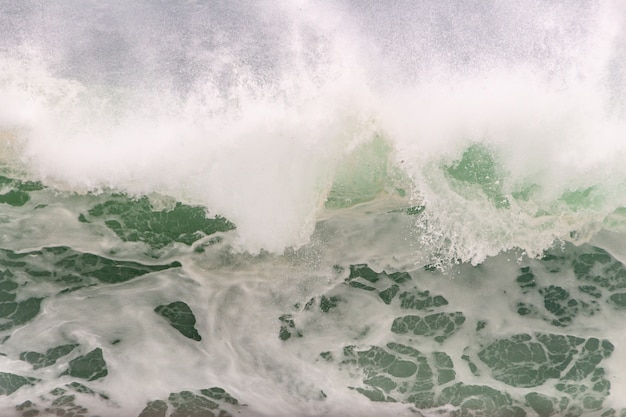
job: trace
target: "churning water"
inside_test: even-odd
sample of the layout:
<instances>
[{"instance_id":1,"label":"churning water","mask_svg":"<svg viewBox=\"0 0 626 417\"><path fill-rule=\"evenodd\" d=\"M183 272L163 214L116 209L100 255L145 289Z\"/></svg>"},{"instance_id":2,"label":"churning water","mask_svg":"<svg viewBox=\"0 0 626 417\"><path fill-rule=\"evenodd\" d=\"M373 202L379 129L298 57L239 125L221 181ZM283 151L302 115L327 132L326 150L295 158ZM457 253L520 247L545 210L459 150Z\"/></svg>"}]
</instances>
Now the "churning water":
<instances>
[{"instance_id":1,"label":"churning water","mask_svg":"<svg viewBox=\"0 0 626 417\"><path fill-rule=\"evenodd\" d=\"M0 411L4 417L46 415L118 417L249 416L626 416L626 7L621 0L435 1L276 0L86 1L0 0Z\"/></svg>"}]
</instances>

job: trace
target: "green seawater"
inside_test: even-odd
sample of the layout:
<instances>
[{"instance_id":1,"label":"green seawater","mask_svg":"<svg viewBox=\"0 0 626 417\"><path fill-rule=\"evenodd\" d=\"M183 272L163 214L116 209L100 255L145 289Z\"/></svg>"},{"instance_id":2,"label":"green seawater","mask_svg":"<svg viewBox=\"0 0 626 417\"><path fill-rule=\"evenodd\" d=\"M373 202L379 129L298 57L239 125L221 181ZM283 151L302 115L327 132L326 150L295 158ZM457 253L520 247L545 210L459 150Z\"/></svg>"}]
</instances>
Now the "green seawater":
<instances>
[{"instance_id":1,"label":"green seawater","mask_svg":"<svg viewBox=\"0 0 626 417\"><path fill-rule=\"evenodd\" d=\"M228 245L237 225L200 207L176 202L160 208L148 198L106 193L82 195L54 191L37 183L1 176L0 219L2 234L0 256L0 403L4 416L181 416L290 415L295 406L304 415L346 415L338 404L354 404L354 415L536 416L626 416L626 408L618 407L624 377L619 358L624 358L625 340L618 328L626 313L626 266L604 249L590 245L557 244L536 259L511 251L474 266L460 262L442 270L429 264L393 264L385 246L374 239L367 243L369 253L360 257L357 246L320 252L319 243L342 227L339 219L320 221L315 236L317 244L281 255L236 253ZM497 176L490 158L481 148L472 148L446 173L459 182L473 181L496 206L507 207L491 177ZM423 208L380 213L375 221L409 225L423 214ZM469 153L474 153L475 173L470 175ZM51 218L61 225L49 231Z\"/></svg>"},{"instance_id":2,"label":"green seawater","mask_svg":"<svg viewBox=\"0 0 626 417\"><path fill-rule=\"evenodd\" d=\"M406 0L248 0L126 1L0 0L0 417L626 417L626 25L626 0L526 0L522 1Z\"/></svg>"}]
</instances>

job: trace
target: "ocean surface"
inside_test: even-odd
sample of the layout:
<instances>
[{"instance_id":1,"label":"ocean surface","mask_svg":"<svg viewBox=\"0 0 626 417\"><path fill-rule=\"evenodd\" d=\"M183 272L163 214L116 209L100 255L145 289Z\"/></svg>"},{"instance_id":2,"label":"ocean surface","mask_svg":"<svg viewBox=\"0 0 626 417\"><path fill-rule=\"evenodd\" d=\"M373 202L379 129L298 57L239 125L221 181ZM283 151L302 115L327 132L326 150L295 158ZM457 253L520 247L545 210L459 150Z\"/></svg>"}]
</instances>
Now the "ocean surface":
<instances>
[{"instance_id":1,"label":"ocean surface","mask_svg":"<svg viewBox=\"0 0 626 417\"><path fill-rule=\"evenodd\" d=\"M133 417L371 417L378 416L453 417L626 417L626 3L622 0L421 0L185 0L81 1L61 0L0 0L0 416Z\"/></svg>"}]
</instances>

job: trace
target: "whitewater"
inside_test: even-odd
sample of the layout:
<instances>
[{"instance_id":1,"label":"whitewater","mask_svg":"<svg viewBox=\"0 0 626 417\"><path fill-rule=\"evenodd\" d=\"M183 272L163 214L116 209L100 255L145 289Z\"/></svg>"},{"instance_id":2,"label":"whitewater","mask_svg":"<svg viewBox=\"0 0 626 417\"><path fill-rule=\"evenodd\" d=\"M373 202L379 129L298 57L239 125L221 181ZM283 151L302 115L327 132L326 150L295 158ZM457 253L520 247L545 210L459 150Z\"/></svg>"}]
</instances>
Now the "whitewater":
<instances>
[{"instance_id":1,"label":"whitewater","mask_svg":"<svg viewBox=\"0 0 626 417\"><path fill-rule=\"evenodd\" d=\"M38 415L147 417L214 416L626 416L626 334L623 327L626 301L626 7L622 0L521 2L297 0L291 1L0 1L0 415Z\"/></svg>"}]
</instances>

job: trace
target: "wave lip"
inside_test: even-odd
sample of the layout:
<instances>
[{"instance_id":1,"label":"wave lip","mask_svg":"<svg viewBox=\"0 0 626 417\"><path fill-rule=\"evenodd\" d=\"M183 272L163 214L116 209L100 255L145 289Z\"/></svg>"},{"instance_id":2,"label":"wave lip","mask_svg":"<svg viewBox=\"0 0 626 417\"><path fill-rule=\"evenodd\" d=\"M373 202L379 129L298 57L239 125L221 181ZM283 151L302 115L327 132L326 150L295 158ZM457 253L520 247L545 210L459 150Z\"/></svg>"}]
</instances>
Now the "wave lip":
<instances>
[{"instance_id":1,"label":"wave lip","mask_svg":"<svg viewBox=\"0 0 626 417\"><path fill-rule=\"evenodd\" d=\"M348 2L325 2L325 8L305 1L295 3L217 4L213 11L194 4L158 8L148 2L96 8L49 5L46 25L29 7L9 11L18 17L5 34L0 55L0 153L3 163L49 185L82 193L112 189L134 195L167 194L178 200L204 206L236 223L241 250L278 252L308 243L317 222L337 210L375 201L380 209L426 205L424 219L417 222L423 241L454 258L476 262L516 246L535 255L558 239L584 239L615 219L622 206L625 175L620 163L625 154L626 82L621 55L625 38L623 9L611 0L571 11L566 1L549 4L535 0L526 8L473 8L452 2L454 13L444 20L446 10L436 1L413 6L402 2L383 12L373 2L358 7ZM88 18L78 26L64 25L73 15ZM396 24L408 16L422 16L404 26Z\"/></svg>"}]
</instances>

